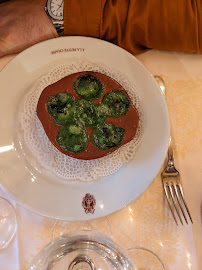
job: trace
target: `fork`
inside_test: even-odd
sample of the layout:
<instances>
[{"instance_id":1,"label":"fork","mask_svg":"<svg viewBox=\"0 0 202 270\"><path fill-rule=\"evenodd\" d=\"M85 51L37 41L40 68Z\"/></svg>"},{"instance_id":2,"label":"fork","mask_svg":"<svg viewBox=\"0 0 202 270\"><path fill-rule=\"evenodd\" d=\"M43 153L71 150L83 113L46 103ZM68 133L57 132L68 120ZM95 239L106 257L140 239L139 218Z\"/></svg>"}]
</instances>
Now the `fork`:
<instances>
[{"instance_id":1,"label":"fork","mask_svg":"<svg viewBox=\"0 0 202 270\"><path fill-rule=\"evenodd\" d=\"M169 206L173 217L177 225L178 225L178 223L174 213L176 210L177 216L178 216L181 223L183 226L183 223L180 212L181 212L187 224L189 223L185 214L185 209L187 213L191 222L193 223L190 212L187 205L185 200L179 173L177 169L175 168L174 163L173 146L171 135L170 136L169 140L168 155L168 159L167 164L164 170L161 174L161 177L163 186L168 203ZM159 76L154 76L159 86L163 96L166 98L166 93L165 83L163 79Z\"/></svg>"}]
</instances>

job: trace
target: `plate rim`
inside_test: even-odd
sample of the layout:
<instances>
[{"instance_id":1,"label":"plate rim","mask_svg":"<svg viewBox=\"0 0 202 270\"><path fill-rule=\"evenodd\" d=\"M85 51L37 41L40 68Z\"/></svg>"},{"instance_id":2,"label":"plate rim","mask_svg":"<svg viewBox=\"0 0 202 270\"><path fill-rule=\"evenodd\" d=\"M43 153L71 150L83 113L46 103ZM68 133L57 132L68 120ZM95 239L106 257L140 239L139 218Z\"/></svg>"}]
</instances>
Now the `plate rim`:
<instances>
[{"instance_id":1,"label":"plate rim","mask_svg":"<svg viewBox=\"0 0 202 270\"><path fill-rule=\"evenodd\" d=\"M19 197L16 196L4 186L2 184L0 179L0 184L3 189L4 190L16 200L21 206L31 210L32 211L45 217L46 217L63 220L76 221L80 221L91 220L101 218L116 212L126 207L132 203L133 201L138 199L149 187L152 183L156 177L158 175L159 171L157 171L154 178L150 180L147 184L146 188L144 188L144 191L133 197L136 197L134 198L129 200L124 205L117 207L117 209L112 212L106 214L106 213L102 212L98 217L93 215L89 218L86 214L86 219L74 219L76 218L70 219L66 217L57 216L49 214L45 211L44 210L40 211L27 204L27 203L22 201ZM73 39L75 40L84 39L91 41L92 40L96 40L96 42L102 42L106 44L106 43L113 47L115 46L119 49L133 57L133 60L140 65L142 69L146 71L147 75L151 78L158 88L158 85L151 73L148 70L135 56L131 54L127 51L120 47L109 42L94 38L87 37L73 36L69 36L67 37L61 37L60 40ZM33 48L40 47L41 44L43 44L51 42L53 40L49 40L34 45L15 56L10 62L6 64L2 70L1 70L0 74L1 76L2 72L6 72L6 69L9 69L9 66L18 61L18 59L28 52ZM165 109L165 113L167 114L167 139L168 137L166 149L168 148L170 127L167 106L163 109ZM164 162L167 153L167 149L164 154L164 157L159 167L161 168Z\"/></svg>"}]
</instances>

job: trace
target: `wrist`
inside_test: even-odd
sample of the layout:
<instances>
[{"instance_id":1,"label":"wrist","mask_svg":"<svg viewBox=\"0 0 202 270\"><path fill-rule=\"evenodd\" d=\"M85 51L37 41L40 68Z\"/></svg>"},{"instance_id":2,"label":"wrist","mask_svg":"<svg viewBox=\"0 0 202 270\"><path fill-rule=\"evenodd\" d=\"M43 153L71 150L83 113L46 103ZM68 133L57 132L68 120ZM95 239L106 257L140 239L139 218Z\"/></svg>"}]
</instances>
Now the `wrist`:
<instances>
[{"instance_id":1,"label":"wrist","mask_svg":"<svg viewBox=\"0 0 202 270\"><path fill-rule=\"evenodd\" d=\"M45 7L47 0L35 0L33 1L37 2Z\"/></svg>"},{"instance_id":2,"label":"wrist","mask_svg":"<svg viewBox=\"0 0 202 270\"><path fill-rule=\"evenodd\" d=\"M32 2L33 2L38 5L42 7L40 8L44 8L43 9L47 6L46 5L47 0L33 0L35 1L29 0Z\"/></svg>"}]
</instances>

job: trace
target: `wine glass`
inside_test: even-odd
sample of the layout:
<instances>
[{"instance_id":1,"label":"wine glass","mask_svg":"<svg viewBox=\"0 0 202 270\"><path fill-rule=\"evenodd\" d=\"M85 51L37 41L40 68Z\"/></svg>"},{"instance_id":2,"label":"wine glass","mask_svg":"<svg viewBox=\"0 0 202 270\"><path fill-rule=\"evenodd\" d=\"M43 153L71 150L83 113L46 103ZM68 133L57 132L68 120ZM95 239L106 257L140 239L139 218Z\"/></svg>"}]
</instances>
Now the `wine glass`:
<instances>
[{"instance_id":1,"label":"wine glass","mask_svg":"<svg viewBox=\"0 0 202 270\"><path fill-rule=\"evenodd\" d=\"M29 269L34 270L41 270L45 269L54 270L123 270L166 270L163 264L156 254L147 249L141 248L136 248L126 251L123 250L120 246L107 236L97 232L85 230L86 231L76 231L61 235L53 240L41 250L33 260Z\"/></svg>"},{"instance_id":2,"label":"wine glass","mask_svg":"<svg viewBox=\"0 0 202 270\"><path fill-rule=\"evenodd\" d=\"M157 254L156 254L152 251L146 248L142 247L137 247L129 249L128 248L127 252L133 265L134 269L135 270L164 270L166 269L165 266Z\"/></svg>"},{"instance_id":3,"label":"wine glass","mask_svg":"<svg viewBox=\"0 0 202 270\"><path fill-rule=\"evenodd\" d=\"M16 215L14 210L11 204L5 199L1 197L0 198L0 250L6 248L12 240L16 232L17 228L17 224Z\"/></svg>"},{"instance_id":4,"label":"wine glass","mask_svg":"<svg viewBox=\"0 0 202 270\"><path fill-rule=\"evenodd\" d=\"M134 270L130 262L125 255L123 250L108 237L105 235L96 232L90 231L84 230L86 231L77 231L71 232L67 234L61 235L56 238L42 249L33 260L29 269L34 270L41 270L45 269L56 270L124 270Z\"/></svg>"}]
</instances>

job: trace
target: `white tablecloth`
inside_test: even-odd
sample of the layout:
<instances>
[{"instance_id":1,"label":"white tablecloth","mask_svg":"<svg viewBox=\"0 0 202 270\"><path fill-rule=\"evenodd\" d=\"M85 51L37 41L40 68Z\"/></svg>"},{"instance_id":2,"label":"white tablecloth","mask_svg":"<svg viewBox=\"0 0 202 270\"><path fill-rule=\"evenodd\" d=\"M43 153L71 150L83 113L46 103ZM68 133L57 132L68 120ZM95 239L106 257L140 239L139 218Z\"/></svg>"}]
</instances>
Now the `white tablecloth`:
<instances>
[{"instance_id":1,"label":"white tablecloth","mask_svg":"<svg viewBox=\"0 0 202 270\"><path fill-rule=\"evenodd\" d=\"M168 270L198 270L202 269L202 250L201 246L202 238L201 225L202 171L202 136L202 56L172 52L152 50L137 57L147 68L153 75L161 75L166 82L169 113L175 141L175 162L176 166L180 172L184 191L192 216L194 222L193 225L176 226L170 212L163 192L160 175L159 174L150 187L146 190L142 196L126 208L116 213L104 218L87 222L70 222L58 221L48 218L43 217L20 206L0 188L0 196L8 198L15 208L17 214L18 224L18 228L16 236L8 248L0 252L0 270L24 270L41 248L58 235L77 229L89 229L103 233L109 236L126 250L138 246L144 247L150 249L160 257ZM0 69L14 57L12 56L0 58ZM0 92L3 91L0 81Z\"/></svg>"}]
</instances>

